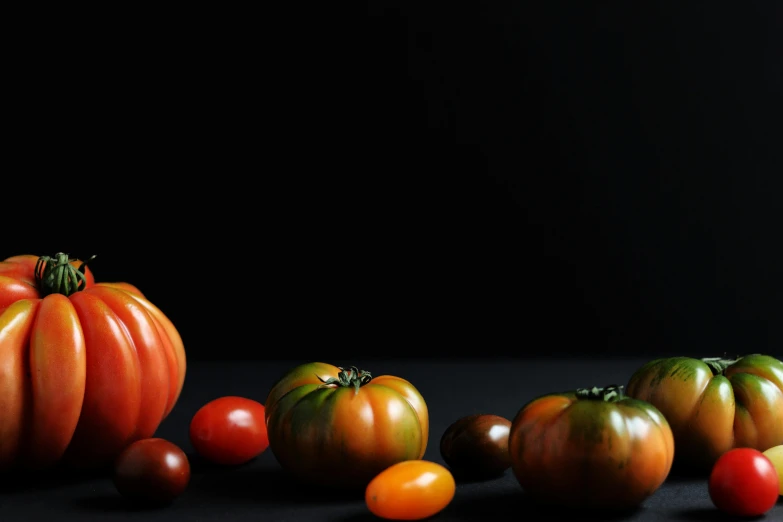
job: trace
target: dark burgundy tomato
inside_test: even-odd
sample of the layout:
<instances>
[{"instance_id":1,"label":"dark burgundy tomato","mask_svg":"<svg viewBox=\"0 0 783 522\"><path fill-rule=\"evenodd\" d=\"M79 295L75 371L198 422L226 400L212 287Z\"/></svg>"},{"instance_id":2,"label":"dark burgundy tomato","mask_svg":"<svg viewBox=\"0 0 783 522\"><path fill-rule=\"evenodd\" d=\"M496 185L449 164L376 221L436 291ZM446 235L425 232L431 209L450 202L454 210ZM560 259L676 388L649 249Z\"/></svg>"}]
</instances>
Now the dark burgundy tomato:
<instances>
[{"instance_id":1,"label":"dark burgundy tomato","mask_svg":"<svg viewBox=\"0 0 783 522\"><path fill-rule=\"evenodd\" d=\"M445 462L451 469L455 476L468 479L483 479L498 476L511 466L508 448L508 441L511 422L507 419L496 415L486 414L476 414L461 418L448 427L441 438L440 451Z\"/></svg>"},{"instance_id":2,"label":"dark burgundy tomato","mask_svg":"<svg viewBox=\"0 0 783 522\"><path fill-rule=\"evenodd\" d=\"M137 441L128 446L117 458L114 466L113 481L120 494L132 500L146 503L167 504L184 492L190 480L190 465L186 454L176 445L164 439L158 438L149 438Z\"/></svg>"},{"instance_id":3,"label":"dark burgundy tomato","mask_svg":"<svg viewBox=\"0 0 783 522\"><path fill-rule=\"evenodd\" d=\"M744 517L754 517L763 515L777 503L779 494L779 478L771 461L759 451L749 448L738 448L729 451L720 456L714 465L709 478L709 493L712 501L718 509L730 515Z\"/></svg>"},{"instance_id":4,"label":"dark burgundy tomato","mask_svg":"<svg viewBox=\"0 0 783 522\"><path fill-rule=\"evenodd\" d=\"M234 396L225 396L211 401L200 408L192 418L189 432L191 441L197 453L207 460L220 465L238 465L247 462L265 451L269 444L265 416L265 407L261 403L247 398Z\"/></svg>"}]
</instances>

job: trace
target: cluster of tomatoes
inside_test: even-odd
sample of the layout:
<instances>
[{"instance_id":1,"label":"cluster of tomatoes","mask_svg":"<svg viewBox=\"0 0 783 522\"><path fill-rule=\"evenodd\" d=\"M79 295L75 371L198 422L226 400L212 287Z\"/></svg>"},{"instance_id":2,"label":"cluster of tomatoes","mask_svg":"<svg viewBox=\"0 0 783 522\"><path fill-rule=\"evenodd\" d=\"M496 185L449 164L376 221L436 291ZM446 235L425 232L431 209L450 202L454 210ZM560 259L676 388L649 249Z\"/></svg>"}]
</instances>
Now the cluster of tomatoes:
<instances>
[{"instance_id":1,"label":"cluster of tomatoes","mask_svg":"<svg viewBox=\"0 0 783 522\"><path fill-rule=\"evenodd\" d=\"M523 406L513 420L490 414L467 415L451 424L440 437L440 453L446 466L423 459L429 431L427 406L412 383L395 376L374 377L356 368L345 369L323 363L310 363L295 367L274 385L264 405L244 397L223 397L204 405L191 420L190 438L197 452L210 461L231 466L247 462L270 447L281 466L303 482L329 481L329 485L342 488L363 488L366 505L373 514L386 519L425 519L445 509L456 495L456 478L489 479L502 475L510 467L526 493L542 501L578 508L634 508L660 487L672 469L676 439L670 423L655 405L626 395L621 385L542 395ZM716 508L735 516L759 516L770 510L783 492L783 443L761 450L751 447L733 447L719 454L711 465L707 488ZM146 439L131 444L116 461L115 482L121 494L149 500L169 500L184 490L189 472L184 452L162 439ZM649 369L631 379L632 390ZM694 463L693 455L684 454L681 462ZM713 375L709 383L726 375ZM755 431L756 440L766 435ZM352 466L333 466L341 461ZM693 365L692 359L678 362Z\"/></svg>"},{"instance_id":2,"label":"cluster of tomatoes","mask_svg":"<svg viewBox=\"0 0 783 522\"><path fill-rule=\"evenodd\" d=\"M269 446L265 421L265 407L260 403L248 398L232 396L226 396L211 401L200 408L192 418L189 430L190 440L197 453L206 460L216 464L230 466L246 463L261 454ZM146 438L134 442L122 451L114 462L113 481L118 491L130 500L154 504L167 504L183 493L189 484L191 473L190 463L184 451L172 442L161 438Z\"/></svg>"},{"instance_id":3,"label":"cluster of tomatoes","mask_svg":"<svg viewBox=\"0 0 783 522\"><path fill-rule=\"evenodd\" d=\"M511 422L495 415L472 415L457 420L442 434L440 452L448 467L422 460L429 432L427 405L412 384L396 376L373 376L355 368L345 369L322 363L304 364L293 369L274 385L265 404L270 447L282 466L303 481L315 481L327 475L334 486L366 486L365 499L370 510L380 517L413 519L429 517L450 503L455 493L453 473L478 478L495 476L510 467L524 491L538 500L576 508L621 509L637 507L663 484L673 467L676 454L679 466L709 476L709 493L716 507L727 513L746 516L763 515L779 500L783 467L783 363L771 356L755 354L733 358L664 358L648 362L632 375L627 386L611 386L546 394L525 403ZM340 462L351 462L351 467L340 467Z\"/></svg>"},{"instance_id":4,"label":"cluster of tomatoes","mask_svg":"<svg viewBox=\"0 0 783 522\"><path fill-rule=\"evenodd\" d=\"M246 463L264 452L272 442L276 458L286 470L304 481L312 481L334 461L352 462L352 466L343 466L325 476L337 487L363 487L367 505L372 513L387 519L420 519L433 515L447 506L455 495L456 485L452 472L487 478L502 474L508 467L507 439L510 421L494 415L475 415L464 418L450 427L442 438L441 451L451 470L435 462L422 460L427 444L428 416L425 403L411 383L398 377L382 376L372 380L371 374L354 369L346 370L321 363L312 363L295 368L274 387L266 402L269 407L249 398L233 396L220 397L203 405L190 420L189 437L195 451L206 460L219 465L234 466ZM190 465L184 450L163 438L147 438L133 442L122 451L114 462L113 480L118 492L132 501L162 505L169 503L186 490L190 479ZM353 416L369 406L374 415L355 418L359 430L375 427L394 415L395 405L401 408L396 420L385 425L377 436L364 438L356 448L341 451L335 446L327 449L324 441L343 435L335 427L340 418L332 417L328 423L313 422L313 403L324 403L330 398L336 404L342 404L345 416ZM315 457L314 450L322 453L305 465L308 456ZM415 403L418 411L409 405Z\"/></svg>"},{"instance_id":5,"label":"cluster of tomatoes","mask_svg":"<svg viewBox=\"0 0 783 522\"><path fill-rule=\"evenodd\" d=\"M423 459L430 436L428 404L408 380L319 362L296 366L273 385L264 403L241 397L222 397L203 406L190 421L190 437L195 450L207 460L228 466L244 463L270 448L281 467L300 480L338 488L362 488L369 511L383 518L422 519L436 514L452 501L456 488L454 476L493 477L510 468L525 492L542 501L582 508L631 508L639 505L665 481L675 462L709 475L708 490L716 508L731 514L749 516L765 514L777 502L783 480L783 362L771 356L755 354L730 358L664 358L651 361L635 371L626 385L545 394L526 403L511 421L492 415L473 415L456 420L441 437L440 451L446 466ZM183 493L190 479L190 463L180 447L152 435L177 403L185 378L186 361L183 342L173 323L136 287L128 283L96 282L86 263L61 253L51 256L17 255L0 262L0 458L0 471L16 468L45 469L61 462L92 466L114 465L114 483L123 496L164 503Z\"/></svg>"}]
</instances>

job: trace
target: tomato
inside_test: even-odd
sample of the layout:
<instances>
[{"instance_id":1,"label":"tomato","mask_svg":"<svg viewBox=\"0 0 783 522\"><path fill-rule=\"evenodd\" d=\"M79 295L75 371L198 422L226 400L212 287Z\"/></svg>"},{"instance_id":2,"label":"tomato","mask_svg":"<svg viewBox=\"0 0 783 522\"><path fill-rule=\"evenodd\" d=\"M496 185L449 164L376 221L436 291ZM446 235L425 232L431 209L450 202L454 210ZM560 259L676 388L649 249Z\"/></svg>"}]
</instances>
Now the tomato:
<instances>
[{"instance_id":1,"label":"tomato","mask_svg":"<svg viewBox=\"0 0 783 522\"><path fill-rule=\"evenodd\" d=\"M170 320L137 289L128 283L98 283L85 263L60 253L53 257L15 256L0 263L0 471L47 468L61 462L77 466L106 466L131 442L152 436L177 401L184 383L186 367L185 351L180 335Z\"/></svg>"},{"instance_id":2,"label":"tomato","mask_svg":"<svg viewBox=\"0 0 783 522\"><path fill-rule=\"evenodd\" d=\"M524 490L532 497L541 501L574 508L623 509L635 508L660 487L670 472L673 461L674 445L672 432L664 416L651 404L625 397L621 386L609 386L605 388L580 389L570 392L548 394L528 402L512 420L509 437L509 452L513 473Z\"/></svg>"},{"instance_id":3,"label":"tomato","mask_svg":"<svg viewBox=\"0 0 783 522\"><path fill-rule=\"evenodd\" d=\"M768 458L774 466L778 476L779 482L779 494L783 496L783 445L779 445L762 452Z\"/></svg>"},{"instance_id":4,"label":"tomato","mask_svg":"<svg viewBox=\"0 0 783 522\"><path fill-rule=\"evenodd\" d=\"M649 402L661 411L671 425L677 449L676 463L682 467L707 473L720 455L733 448L746 447L762 451L783 443L783 362L767 355L749 355L735 359L673 357L653 360L642 366L631 376L627 389L628 396Z\"/></svg>"},{"instance_id":5,"label":"tomato","mask_svg":"<svg viewBox=\"0 0 783 522\"><path fill-rule=\"evenodd\" d=\"M454 474L460 477L470 479L481 479L494 477L503 474L510 466L510 460L508 450L508 439L511 423L508 419L496 415L482 414L474 414L459 419L449 426L441 438L440 447L441 455Z\"/></svg>"},{"instance_id":6,"label":"tomato","mask_svg":"<svg viewBox=\"0 0 783 522\"><path fill-rule=\"evenodd\" d=\"M274 385L265 401L269 446L281 466L300 480L340 488L365 488L369 481L381 471L398 462L423 458L428 442L429 422L427 405L417 389L405 379L389 375L374 377L368 372L355 368L345 369L325 363L315 362L294 367Z\"/></svg>"},{"instance_id":7,"label":"tomato","mask_svg":"<svg viewBox=\"0 0 783 522\"><path fill-rule=\"evenodd\" d=\"M735 516L750 517L763 515L777 503L780 483L775 469L769 459L757 450L750 448L736 448L726 452L717 459L709 478L709 494L712 501L717 508L726 513Z\"/></svg>"},{"instance_id":8,"label":"tomato","mask_svg":"<svg viewBox=\"0 0 783 522\"><path fill-rule=\"evenodd\" d=\"M169 441L159 438L149 438L136 441L128 446L116 459L112 478L118 492L129 499L146 503L164 504L169 503L184 492L190 480L190 465L186 455L181 448Z\"/></svg>"},{"instance_id":9,"label":"tomato","mask_svg":"<svg viewBox=\"0 0 783 522\"><path fill-rule=\"evenodd\" d=\"M212 462L223 465L237 465L245 463L259 455L268 448L268 441L264 407L261 403L247 398L234 396L225 396L211 401L200 408L191 420L189 432L191 442L199 455Z\"/></svg>"},{"instance_id":10,"label":"tomato","mask_svg":"<svg viewBox=\"0 0 783 522\"><path fill-rule=\"evenodd\" d=\"M454 478L448 469L438 463L422 460L410 460L397 463L384 470L371 480L365 489L365 502L370 511L378 517L395 520L420 520L435 515L448 506L455 494L456 486Z\"/></svg>"}]
</instances>

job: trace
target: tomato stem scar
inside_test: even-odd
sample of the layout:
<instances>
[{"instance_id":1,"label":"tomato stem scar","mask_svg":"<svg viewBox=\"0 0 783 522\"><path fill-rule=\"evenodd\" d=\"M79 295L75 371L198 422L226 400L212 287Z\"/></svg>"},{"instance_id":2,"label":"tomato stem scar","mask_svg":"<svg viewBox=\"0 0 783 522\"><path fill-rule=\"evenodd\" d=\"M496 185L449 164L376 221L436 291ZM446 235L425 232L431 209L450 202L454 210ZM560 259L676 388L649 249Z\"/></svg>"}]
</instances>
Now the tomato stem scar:
<instances>
[{"instance_id":1,"label":"tomato stem scar","mask_svg":"<svg viewBox=\"0 0 783 522\"><path fill-rule=\"evenodd\" d=\"M710 369L714 375L722 375L728 367L734 364L739 361L742 357L737 357L733 359L729 359L725 357L718 357L702 358L701 361L705 363Z\"/></svg>"},{"instance_id":2,"label":"tomato stem scar","mask_svg":"<svg viewBox=\"0 0 783 522\"><path fill-rule=\"evenodd\" d=\"M97 256L94 255L82 263L78 269L71 264L68 255L60 252L52 256L40 256L34 268L36 284L41 294L45 296L56 293L68 296L83 289L86 284L85 270L87 263Z\"/></svg>"},{"instance_id":3,"label":"tomato stem scar","mask_svg":"<svg viewBox=\"0 0 783 522\"><path fill-rule=\"evenodd\" d=\"M343 387L349 387L353 386L355 390L355 394L358 394L359 388L371 381L372 377L371 373L366 371L359 370L356 366L352 366L347 370L341 367L338 367L340 371L336 377L330 377L325 380L319 376L316 377L326 385L335 385Z\"/></svg>"},{"instance_id":4,"label":"tomato stem scar","mask_svg":"<svg viewBox=\"0 0 783 522\"><path fill-rule=\"evenodd\" d=\"M602 388L594 387L590 389L584 388L580 388L576 390L576 396L581 399L594 400L602 400L606 402L614 402L624 398L623 387L622 385L611 385Z\"/></svg>"}]
</instances>

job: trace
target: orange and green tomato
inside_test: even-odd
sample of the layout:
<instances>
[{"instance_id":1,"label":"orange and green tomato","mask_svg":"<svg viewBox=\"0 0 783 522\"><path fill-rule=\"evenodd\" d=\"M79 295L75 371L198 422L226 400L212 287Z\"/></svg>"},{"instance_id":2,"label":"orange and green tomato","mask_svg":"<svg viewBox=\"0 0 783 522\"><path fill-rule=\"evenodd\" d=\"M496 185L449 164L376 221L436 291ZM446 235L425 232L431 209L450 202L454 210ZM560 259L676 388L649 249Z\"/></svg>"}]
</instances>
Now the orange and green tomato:
<instances>
[{"instance_id":1,"label":"orange and green tomato","mask_svg":"<svg viewBox=\"0 0 783 522\"><path fill-rule=\"evenodd\" d=\"M78 466L100 466L110 463L130 442L151 436L176 403L184 382L186 366L184 346L177 330L168 318L138 291L130 291L126 283L97 283L88 268L80 261L59 253L56 257L15 256L0 263L0 470L47 468L61 461Z\"/></svg>"},{"instance_id":2,"label":"orange and green tomato","mask_svg":"<svg viewBox=\"0 0 783 522\"><path fill-rule=\"evenodd\" d=\"M364 488L373 477L390 466L405 460L420 459L426 450L429 432L429 421L427 405L417 389L405 379L389 375L372 377L370 373L353 368L345 369L326 363L315 362L297 366L273 386L265 402L269 448L283 468L303 481L349 488Z\"/></svg>"},{"instance_id":3,"label":"orange and green tomato","mask_svg":"<svg viewBox=\"0 0 783 522\"><path fill-rule=\"evenodd\" d=\"M410 460L395 464L384 470L372 479L365 490L365 501L369 510L377 517L394 520L419 520L433 516L447 507L454 497L456 489L455 479L447 468L437 463L423 460Z\"/></svg>"},{"instance_id":4,"label":"orange and green tomato","mask_svg":"<svg viewBox=\"0 0 783 522\"><path fill-rule=\"evenodd\" d=\"M662 412L671 425L677 447L676 461L684 467L707 471L721 455L730 449L744 447L762 451L783 443L783 362L766 355L749 355L735 359L674 357L652 360L637 370L629 380L627 391L629 396L651 403Z\"/></svg>"},{"instance_id":5,"label":"orange and green tomato","mask_svg":"<svg viewBox=\"0 0 783 522\"><path fill-rule=\"evenodd\" d=\"M535 399L523 406L512 422L508 443L512 471L523 489L532 497L547 503L577 508L620 509L636 507L660 487L670 472L674 453L673 435L665 418L655 407L645 402L625 397L621 387L612 386L604 388L580 389L573 392L549 394Z\"/></svg>"}]
</instances>

